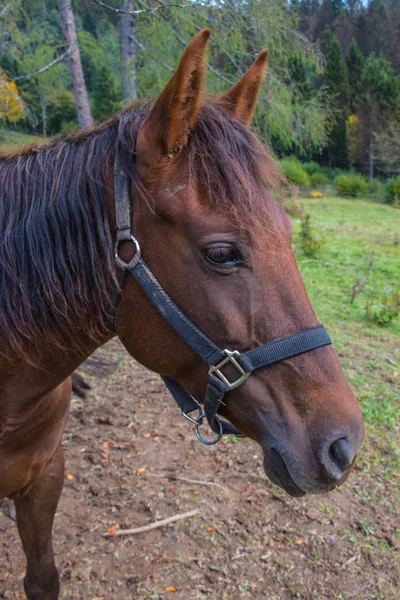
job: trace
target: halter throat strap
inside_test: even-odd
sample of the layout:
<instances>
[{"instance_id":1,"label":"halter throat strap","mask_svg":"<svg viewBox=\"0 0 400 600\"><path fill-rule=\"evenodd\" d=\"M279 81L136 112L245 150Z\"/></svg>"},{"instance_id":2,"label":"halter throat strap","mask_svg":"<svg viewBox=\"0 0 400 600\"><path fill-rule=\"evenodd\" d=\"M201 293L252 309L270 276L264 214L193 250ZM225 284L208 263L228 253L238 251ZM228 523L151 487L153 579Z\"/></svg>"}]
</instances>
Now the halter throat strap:
<instances>
[{"instance_id":1,"label":"halter throat strap","mask_svg":"<svg viewBox=\"0 0 400 600\"><path fill-rule=\"evenodd\" d=\"M129 195L129 185L128 176L122 168L116 155L114 169L114 183L116 230L115 256L119 289L115 290L112 299L112 316L110 324L111 329L115 331L115 316L120 294L129 273L133 276L149 300L170 326L209 366L209 378L204 401L204 413L201 407L193 398L177 381L166 376L161 377L180 408L183 416L194 424L196 434L200 441L208 445L218 442L224 434L240 435L236 428L230 423L219 418L217 414L227 392L238 387L244 383L253 371L323 346L331 344L331 339L322 324L279 340L273 341L252 349L244 353L219 348L180 310L160 284L141 256L140 246L132 232L131 205ZM119 257L119 247L122 242L131 240L136 245L136 254L128 264ZM210 441L203 438L198 430L205 417L211 428L216 434L216 438ZM228 363L236 369L233 379L229 378L223 370ZM199 410L199 415L196 419L190 414Z\"/></svg>"}]
</instances>

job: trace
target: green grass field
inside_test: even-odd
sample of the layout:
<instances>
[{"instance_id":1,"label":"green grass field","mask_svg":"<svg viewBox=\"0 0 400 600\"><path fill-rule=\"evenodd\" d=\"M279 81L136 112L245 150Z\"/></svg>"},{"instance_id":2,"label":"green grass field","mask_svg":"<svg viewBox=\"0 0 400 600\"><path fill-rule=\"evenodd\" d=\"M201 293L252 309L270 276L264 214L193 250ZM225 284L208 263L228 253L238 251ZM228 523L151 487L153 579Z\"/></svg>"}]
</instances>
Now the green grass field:
<instances>
[{"instance_id":1,"label":"green grass field","mask_svg":"<svg viewBox=\"0 0 400 600\"><path fill-rule=\"evenodd\" d=\"M388 472L400 466L400 449L397 438L400 426L400 317L396 318L387 325L382 326L366 319L366 304L370 293L388 294L391 290L400 292L400 210L384 205L358 199L346 200L335 197L321 199L301 201L302 209L310 213L313 235L322 242L322 248L316 257L308 258L302 254L299 241L300 217L293 217L294 234L293 241L298 263L312 304L319 318L326 326L332 337L346 375L360 402L367 427L367 438L365 460L378 460ZM371 252L374 259L364 290L350 303L351 294L355 282L366 273Z\"/></svg>"},{"instance_id":2,"label":"green grass field","mask_svg":"<svg viewBox=\"0 0 400 600\"><path fill-rule=\"evenodd\" d=\"M7 130L0 130L0 152L5 153L14 151L24 146L32 144L34 142L39 144L44 143L49 140L44 138Z\"/></svg>"}]
</instances>

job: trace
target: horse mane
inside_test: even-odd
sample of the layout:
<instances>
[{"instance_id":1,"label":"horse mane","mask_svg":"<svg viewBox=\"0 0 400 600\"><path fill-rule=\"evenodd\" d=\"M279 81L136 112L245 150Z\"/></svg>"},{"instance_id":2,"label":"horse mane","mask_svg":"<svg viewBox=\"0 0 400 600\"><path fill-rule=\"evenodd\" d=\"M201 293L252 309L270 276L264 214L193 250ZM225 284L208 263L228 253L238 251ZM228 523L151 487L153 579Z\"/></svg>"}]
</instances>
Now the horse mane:
<instances>
[{"instance_id":1,"label":"horse mane","mask_svg":"<svg viewBox=\"0 0 400 600\"><path fill-rule=\"evenodd\" d=\"M82 132L75 131L58 138L43 146L31 146L15 153L0 155L0 358L20 357L33 362L40 354L40 341L46 338L46 344L62 349L74 347L77 322L85 329L85 334L99 341L107 329L111 289L116 283L112 240L105 199L116 151L123 167L129 175L138 194L145 195L135 169L135 146L138 133L149 109L146 104L136 103L101 124ZM233 120L214 100L208 99L200 110L198 121L192 132L183 159L188 161L190 175L197 178L214 204L223 203L230 209L235 220L260 222L260 186L280 187L282 178L272 159L250 129Z\"/></svg>"}]
</instances>

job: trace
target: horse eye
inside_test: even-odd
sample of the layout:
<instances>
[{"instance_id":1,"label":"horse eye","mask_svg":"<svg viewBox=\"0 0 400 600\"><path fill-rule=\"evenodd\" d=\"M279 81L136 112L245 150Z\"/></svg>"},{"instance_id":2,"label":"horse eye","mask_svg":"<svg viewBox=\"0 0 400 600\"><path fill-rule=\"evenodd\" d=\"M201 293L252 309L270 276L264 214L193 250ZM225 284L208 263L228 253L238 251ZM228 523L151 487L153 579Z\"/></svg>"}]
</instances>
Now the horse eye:
<instances>
[{"instance_id":1,"label":"horse eye","mask_svg":"<svg viewBox=\"0 0 400 600\"><path fill-rule=\"evenodd\" d=\"M210 264L219 266L230 267L243 263L243 260L238 250L234 247L230 245L221 245L217 246L213 246L209 247L204 250L204 255L206 259Z\"/></svg>"}]
</instances>

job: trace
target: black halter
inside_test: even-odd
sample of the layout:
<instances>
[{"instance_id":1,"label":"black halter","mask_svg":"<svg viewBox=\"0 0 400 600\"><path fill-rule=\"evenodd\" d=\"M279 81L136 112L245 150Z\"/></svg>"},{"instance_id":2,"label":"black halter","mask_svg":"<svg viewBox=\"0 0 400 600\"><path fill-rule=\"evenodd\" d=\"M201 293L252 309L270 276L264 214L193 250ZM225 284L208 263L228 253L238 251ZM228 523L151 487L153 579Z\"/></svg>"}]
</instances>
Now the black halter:
<instances>
[{"instance_id":1,"label":"black halter","mask_svg":"<svg viewBox=\"0 0 400 600\"><path fill-rule=\"evenodd\" d=\"M217 413L226 393L242 385L254 370L309 351L319 347L331 344L330 337L322 325L305 330L291 336L259 346L244 353L228 350L220 350L176 305L161 286L142 258L139 243L133 235L131 227L131 209L128 178L116 157L114 168L114 183L116 226L116 238L115 255L117 270L117 277L120 289L124 286L126 278L129 273L134 277L149 300L171 327L209 366L209 381L205 396L203 412L200 406L183 388L177 381L165 376L161 377L181 410L183 416L194 424L197 437L203 443L209 445L217 443L224 434L240 434L230 422L219 420ZM131 240L136 247L136 254L128 264L119 257L119 246L122 242ZM200 434L199 428L203 421L205 416L211 428L218 436L212 441L205 440ZM221 370L228 362L237 370L237 376L231 382ZM116 307L119 300L119 290L116 291L112 329L115 330L114 320ZM197 419L190 416L195 409L200 411Z\"/></svg>"}]
</instances>

